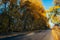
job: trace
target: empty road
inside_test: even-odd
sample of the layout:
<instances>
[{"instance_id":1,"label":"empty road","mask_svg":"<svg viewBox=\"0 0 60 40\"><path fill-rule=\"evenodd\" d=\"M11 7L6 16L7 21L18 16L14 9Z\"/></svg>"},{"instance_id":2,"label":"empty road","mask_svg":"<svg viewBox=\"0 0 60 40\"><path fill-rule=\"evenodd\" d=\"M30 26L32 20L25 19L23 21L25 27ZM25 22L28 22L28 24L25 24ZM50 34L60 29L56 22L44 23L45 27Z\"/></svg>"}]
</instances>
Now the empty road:
<instances>
[{"instance_id":1,"label":"empty road","mask_svg":"<svg viewBox=\"0 0 60 40\"><path fill-rule=\"evenodd\" d=\"M24 35L18 36L20 35L13 37L6 38L0 39L1 40L54 40L53 36L52 35L52 30L45 30L40 32L38 31L39 32L34 32Z\"/></svg>"}]
</instances>

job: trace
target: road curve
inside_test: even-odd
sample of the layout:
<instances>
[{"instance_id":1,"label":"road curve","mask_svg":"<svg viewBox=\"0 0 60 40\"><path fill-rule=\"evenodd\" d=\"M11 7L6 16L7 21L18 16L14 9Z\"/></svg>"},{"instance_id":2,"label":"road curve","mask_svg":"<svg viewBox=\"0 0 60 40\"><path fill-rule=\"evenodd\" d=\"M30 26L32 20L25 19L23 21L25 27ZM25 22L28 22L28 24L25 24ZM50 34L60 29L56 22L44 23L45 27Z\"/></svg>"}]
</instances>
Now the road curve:
<instances>
[{"instance_id":1,"label":"road curve","mask_svg":"<svg viewBox=\"0 0 60 40\"><path fill-rule=\"evenodd\" d=\"M0 39L1 40L54 40L53 36L52 35L51 30L45 30L41 32L33 32L23 36L19 36L7 38Z\"/></svg>"}]
</instances>

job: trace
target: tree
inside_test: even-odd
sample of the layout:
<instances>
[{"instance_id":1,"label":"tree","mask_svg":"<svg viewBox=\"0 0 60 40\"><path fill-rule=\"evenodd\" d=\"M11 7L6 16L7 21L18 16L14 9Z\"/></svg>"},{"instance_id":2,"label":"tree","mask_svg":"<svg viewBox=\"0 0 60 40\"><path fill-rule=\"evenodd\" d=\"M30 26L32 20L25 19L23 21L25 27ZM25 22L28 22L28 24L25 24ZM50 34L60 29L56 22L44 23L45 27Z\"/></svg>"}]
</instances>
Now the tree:
<instances>
[{"instance_id":1,"label":"tree","mask_svg":"<svg viewBox=\"0 0 60 40\"><path fill-rule=\"evenodd\" d=\"M52 23L57 24L55 23L60 23L60 19L59 18L60 13L59 10L60 12L60 7L59 6L55 6L51 8L53 9L51 10L50 11L50 15L51 15L50 19L52 19Z\"/></svg>"},{"instance_id":2,"label":"tree","mask_svg":"<svg viewBox=\"0 0 60 40\"><path fill-rule=\"evenodd\" d=\"M2 0L2 3L5 4L4 9L1 15L1 19L0 17L1 21L0 19L1 23L0 21L1 26L1 33L4 33L2 32L3 30L5 34L6 33L9 33L10 31L10 33L14 31L21 31L22 29L21 25L22 27L21 16L19 10L19 6L15 3L17 3L17 0L14 2L14 0ZM7 3L10 2L10 4L8 6ZM7 6L9 7L6 7Z\"/></svg>"},{"instance_id":3,"label":"tree","mask_svg":"<svg viewBox=\"0 0 60 40\"><path fill-rule=\"evenodd\" d=\"M35 2L33 3L33 2L27 0L24 2L21 1L21 3L20 3L21 13L23 11L23 24L24 26L23 26L23 29L25 29L28 28L29 29L28 27L30 26L27 26L27 25L30 25L30 24L28 24L28 22L27 21L29 20L29 18L31 18L30 21L32 20L31 27L32 30L34 30L34 27L36 29L35 26L40 29L42 27L46 26L46 20L45 20L46 18L42 14L45 13L44 9L43 9L43 6L41 4L40 5L37 5ZM44 22L42 22L42 19ZM39 27L38 27L38 24L39 24ZM32 18L34 19L32 20ZM39 21L41 22L39 23ZM40 24L42 24L41 26ZM42 26L43 24L44 26ZM30 17L29 17L30 14ZM33 6L33 5L35 5ZM33 15L31 16L31 15ZM43 12L42 12L43 11ZM39 21L38 21L39 20ZM41 20L41 21L40 20ZM45 24L45 25L44 24ZM33 29L32 28L33 28Z\"/></svg>"},{"instance_id":4,"label":"tree","mask_svg":"<svg viewBox=\"0 0 60 40\"><path fill-rule=\"evenodd\" d=\"M18 31L18 30L15 30L18 29L19 27L22 27L18 25L21 25L22 22L21 22L21 16L19 11L19 5L17 5L17 0L10 0L9 11L8 12L10 13L8 14L12 18L11 20L13 21L10 23L12 25L10 26L10 30L13 32L13 31ZM20 23L19 22L20 22ZM21 29L21 28L20 29ZM20 30L19 31L20 31Z\"/></svg>"}]
</instances>

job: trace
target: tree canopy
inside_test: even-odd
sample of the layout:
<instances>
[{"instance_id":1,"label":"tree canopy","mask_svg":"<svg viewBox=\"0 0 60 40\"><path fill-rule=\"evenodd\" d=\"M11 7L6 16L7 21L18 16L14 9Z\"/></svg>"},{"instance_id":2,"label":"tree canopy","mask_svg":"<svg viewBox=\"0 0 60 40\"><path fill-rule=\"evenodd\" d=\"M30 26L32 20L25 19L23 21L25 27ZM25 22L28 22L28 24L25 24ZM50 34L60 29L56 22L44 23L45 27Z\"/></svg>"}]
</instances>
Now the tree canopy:
<instances>
[{"instance_id":1,"label":"tree canopy","mask_svg":"<svg viewBox=\"0 0 60 40\"><path fill-rule=\"evenodd\" d=\"M36 0L22 0L24 1L20 0L20 4L18 6L17 1L18 0L2 0L2 4L0 5L4 4L5 5L3 9L2 14L0 16L0 33L6 33L17 32L21 32L25 31L23 32L28 31L39 30L43 30L48 29L47 24L47 19L45 13L46 15L46 12L41 2L42 1ZM8 4L8 5L7 6L7 4Z\"/></svg>"}]
</instances>

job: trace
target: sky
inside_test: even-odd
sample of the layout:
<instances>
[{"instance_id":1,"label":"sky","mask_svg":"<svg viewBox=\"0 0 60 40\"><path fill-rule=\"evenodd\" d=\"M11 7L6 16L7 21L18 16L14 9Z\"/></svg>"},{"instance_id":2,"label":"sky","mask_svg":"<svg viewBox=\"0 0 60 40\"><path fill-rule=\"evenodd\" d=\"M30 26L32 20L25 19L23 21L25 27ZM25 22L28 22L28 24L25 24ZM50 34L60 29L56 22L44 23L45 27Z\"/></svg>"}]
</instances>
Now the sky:
<instances>
[{"instance_id":1,"label":"sky","mask_svg":"<svg viewBox=\"0 0 60 40\"><path fill-rule=\"evenodd\" d=\"M54 6L53 0L42 0L42 3L45 9L45 10L49 10L50 7ZM54 25L51 21L51 19L49 20L50 28L53 28Z\"/></svg>"},{"instance_id":2,"label":"sky","mask_svg":"<svg viewBox=\"0 0 60 40\"><path fill-rule=\"evenodd\" d=\"M52 6L54 6L53 0L42 0L42 3L45 9L47 10Z\"/></svg>"}]
</instances>

